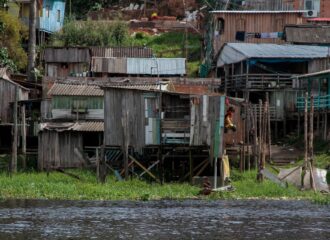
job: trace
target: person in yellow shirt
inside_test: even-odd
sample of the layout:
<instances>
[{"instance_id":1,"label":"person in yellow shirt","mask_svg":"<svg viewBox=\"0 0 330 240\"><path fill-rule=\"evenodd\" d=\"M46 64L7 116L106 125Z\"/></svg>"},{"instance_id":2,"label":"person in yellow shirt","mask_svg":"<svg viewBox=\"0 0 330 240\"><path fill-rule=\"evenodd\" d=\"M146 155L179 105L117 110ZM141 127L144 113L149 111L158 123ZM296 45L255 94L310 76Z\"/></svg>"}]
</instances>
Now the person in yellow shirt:
<instances>
[{"instance_id":1,"label":"person in yellow shirt","mask_svg":"<svg viewBox=\"0 0 330 240\"><path fill-rule=\"evenodd\" d=\"M235 113L235 109L233 107L229 107L225 116L225 133L229 132L227 131L229 130L233 130L231 131L236 132L236 126L233 122L233 114Z\"/></svg>"}]
</instances>

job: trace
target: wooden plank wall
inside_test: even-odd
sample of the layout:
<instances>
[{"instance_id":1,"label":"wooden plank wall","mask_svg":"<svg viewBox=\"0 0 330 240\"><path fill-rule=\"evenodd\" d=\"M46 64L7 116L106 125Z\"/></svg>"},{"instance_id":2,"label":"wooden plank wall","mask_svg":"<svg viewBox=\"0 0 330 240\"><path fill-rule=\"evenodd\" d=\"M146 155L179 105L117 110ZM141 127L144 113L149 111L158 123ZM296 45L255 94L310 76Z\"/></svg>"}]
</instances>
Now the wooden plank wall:
<instances>
[{"instance_id":1,"label":"wooden plank wall","mask_svg":"<svg viewBox=\"0 0 330 240\"><path fill-rule=\"evenodd\" d=\"M214 134L216 125L216 121L219 120L220 104L220 97L212 97L204 95L205 96L199 96L192 99L191 111L191 115L193 129L190 130L193 131L193 135L191 132L192 141L191 145L198 146L206 145L210 146L214 141Z\"/></svg>"},{"instance_id":2,"label":"wooden plank wall","mask_svg":"<svg viewBox=\"0 0 330 240\"><path fill-rule=\"evenodd\" d=\"M214 21L217 22L220 18L224 19L225 25L223 34L219 34L218 36L214 35L213 46L216 55L224 43L232 42L236 42L236 31L243 31L255 33L268 32L282 32L285 25L294 24L302 24L302 17L300 13L260 13L256 14L252 13L215 13L213 16ZM281 44L285 42L279 38L275 39L265 39L249 38L245 40L245 43L276 43Z\"/></svg>"},{"instance_id":3,"label":"wooden plank wall","mask_svg":"<svg viewBox=\"0 0 330 240\"><path fill-rule=\"evenodd\" d=\"M129 145L133 146L136 151L140 151L145 144L145 111L144 98L143 96L144 92L139 90L119 89L110 88L105 90L105 121L104 125L105 129L105 145L116 146L122 146L124 142L124 133L122 124L122 120L128 112L129 130L128 128L129 138Z\"/></svg>"},{"instance_id":4,"label":"wooden plank wall","mask_svg":"<svg viewBox=\"0 0 330 240\"><path fill-rule=\"evenodd\" d=\"M82 149L83 145L82 134L80 133L68 131L63 132L51 131L46 130L39 133L38 163L38 168L41 170L49 168L69 168L82 167L82 162L76 155L74 152L74 148Z\"/></svg>"},{"instance_id":5,"label":"wooden plank wall","mask_svg":"<svg viewBox=\"0 0 330 240\"><path fill-rule=\"evenodd\" d=\"M313 73L321 71L330 69L330 57L329 58L319 59L314 59L309 62L308 67L308 73ZM325 51L330 51L329 49L325 48ZM328 54L330 55L330 53Z\"/></svg>"},{"instance_id":6,"label":"wooden plank wall","mask_svg":"<svg viewBox=\"0 0 330 240\"><path fill-rule=\"evenodd\" d=\"M15 101L15 93L16 85L6 80L0 79L0 122L3 123L8 123L12 122L12 114L10 110L10 103ZM19 91L19 95L18 99L21 100L27 100L28 98L28 91L22 89L22 88L18 87Z\"/></svg>"}]
</instances>

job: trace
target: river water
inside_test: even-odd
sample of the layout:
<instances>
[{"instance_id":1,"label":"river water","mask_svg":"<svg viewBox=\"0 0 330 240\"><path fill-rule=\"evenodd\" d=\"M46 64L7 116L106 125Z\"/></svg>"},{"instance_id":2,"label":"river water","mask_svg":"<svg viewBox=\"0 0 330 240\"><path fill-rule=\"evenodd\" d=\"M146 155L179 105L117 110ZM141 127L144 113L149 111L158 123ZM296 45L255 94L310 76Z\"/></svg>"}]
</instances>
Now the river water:
<instances>
[{"instance_id":1,"label":"river water","mask_svg":"<svg viewBox=\"0 0 330 240\"><path fill-rule=\"evenodd\" d=\"M77 201L11 200L0 202L0 240L17 239L132 239L262 239L315 239L319 240L330 239L330 206L322 206L303 201L270 201L256 200L234 201L201 201L197 200L177 201L157 201L141 202L119 201Z\"/></svg>"}]
</instances>

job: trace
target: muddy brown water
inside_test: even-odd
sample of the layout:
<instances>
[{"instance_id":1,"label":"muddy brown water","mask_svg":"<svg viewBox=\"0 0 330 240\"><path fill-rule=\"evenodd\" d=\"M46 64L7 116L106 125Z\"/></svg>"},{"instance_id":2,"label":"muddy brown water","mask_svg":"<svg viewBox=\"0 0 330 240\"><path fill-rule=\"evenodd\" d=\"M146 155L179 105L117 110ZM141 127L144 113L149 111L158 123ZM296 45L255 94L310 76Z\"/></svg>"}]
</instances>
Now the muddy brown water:
<instances>
[{"instance_id":1,"label":"muddy brown water","mask_svg":"<svg viewBox=\"0 0 330 240\"><path fill-rule=\"evenodd\" d=\"M0 240L17 239L132 239L262 239L319 239L330 239L330 206L322 206L303 201L272 201L256 200L234 201L199 201L195 200L179 201L157 201L141 202L119 201L79 201L12 200L0 202Z\"/></svg>"}]
</instances>

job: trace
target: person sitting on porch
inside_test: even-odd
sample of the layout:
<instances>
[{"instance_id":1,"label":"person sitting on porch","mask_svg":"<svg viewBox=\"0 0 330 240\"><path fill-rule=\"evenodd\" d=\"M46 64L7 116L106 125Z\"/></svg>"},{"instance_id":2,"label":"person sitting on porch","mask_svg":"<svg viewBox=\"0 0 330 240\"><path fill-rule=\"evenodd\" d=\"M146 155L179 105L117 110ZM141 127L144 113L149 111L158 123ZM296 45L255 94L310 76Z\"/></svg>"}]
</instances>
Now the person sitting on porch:
<instances>
[{"instance_id":1,"label":"person sitting on porch","mask_svg":"<svg viewBox=\"0 0 330 240\"><path fill-rule=\"evenodd\" d=\"M235 109L233 107L229 107L225 116L225 133L229 132L228 131L228 130L232 130L234 133L236 130L236 125L234 125L233 120L233 113L235 113Z\"/></svg>"}]
</instances>

